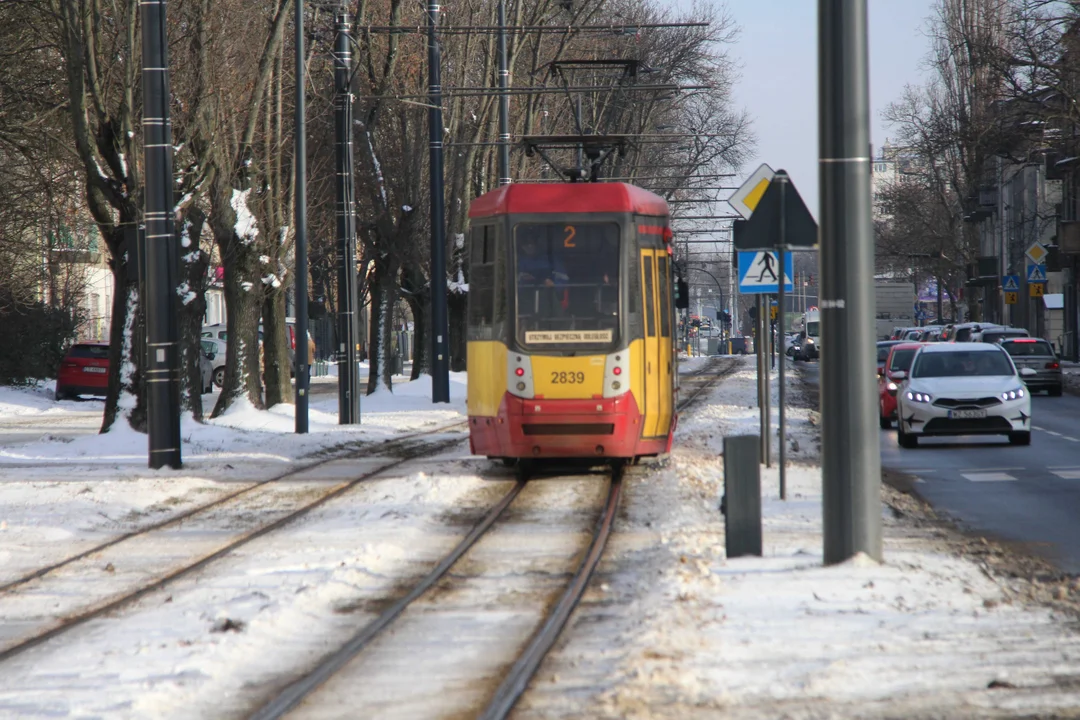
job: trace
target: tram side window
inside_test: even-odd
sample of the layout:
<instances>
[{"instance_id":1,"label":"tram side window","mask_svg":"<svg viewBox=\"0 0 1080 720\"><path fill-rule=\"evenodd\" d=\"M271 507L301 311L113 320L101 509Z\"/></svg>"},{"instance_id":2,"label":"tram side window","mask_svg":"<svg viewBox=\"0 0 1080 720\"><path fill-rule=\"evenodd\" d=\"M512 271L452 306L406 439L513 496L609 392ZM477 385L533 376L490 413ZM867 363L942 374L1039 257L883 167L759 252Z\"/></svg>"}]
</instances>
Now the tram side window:
<instances>
[{"instance_id":1,"label":"tram side window","mask_svg":"<svg viewBox=\"0 0 1080 720\"><path fill-rule=\"evenodd\" d=\"M469 287L469 325L478 330L482 328L490 329L493 321L495 281L495 267L494 226L478 226L473 229L471 239L471 267Z\"/></svg>"},{"instance_id":2,"label":"tram side window","mask_svg":"<svg viewBox=\"0 0 1080 720\"><path fill-rule=\"evenodd\" d=\"M620 241L618 224L613 223L521 223L514 227L514 239L518 339L528 344L578 342L607 344L614 341L619 322Z\"/></svg>"}]
</instances>

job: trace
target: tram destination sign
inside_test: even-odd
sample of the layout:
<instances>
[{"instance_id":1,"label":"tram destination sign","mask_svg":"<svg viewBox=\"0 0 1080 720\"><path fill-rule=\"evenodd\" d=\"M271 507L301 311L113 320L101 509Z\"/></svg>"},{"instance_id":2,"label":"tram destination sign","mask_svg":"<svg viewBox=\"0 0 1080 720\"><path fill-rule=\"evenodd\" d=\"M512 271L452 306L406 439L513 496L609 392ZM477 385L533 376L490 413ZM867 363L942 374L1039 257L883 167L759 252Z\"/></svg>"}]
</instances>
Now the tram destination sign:
<instances>
[{"instance_id":1,"label":"tram destination sign","mask_svg":"<svg viewBox=\"0 0 1080 720\"><path fill-rule=\"evenodd\" d=\"M525 333L525 339L527 344L591 343L610 343L613 338L613 330L594 330L592 331L529 331Z\"/></svg>"}]
</instances>

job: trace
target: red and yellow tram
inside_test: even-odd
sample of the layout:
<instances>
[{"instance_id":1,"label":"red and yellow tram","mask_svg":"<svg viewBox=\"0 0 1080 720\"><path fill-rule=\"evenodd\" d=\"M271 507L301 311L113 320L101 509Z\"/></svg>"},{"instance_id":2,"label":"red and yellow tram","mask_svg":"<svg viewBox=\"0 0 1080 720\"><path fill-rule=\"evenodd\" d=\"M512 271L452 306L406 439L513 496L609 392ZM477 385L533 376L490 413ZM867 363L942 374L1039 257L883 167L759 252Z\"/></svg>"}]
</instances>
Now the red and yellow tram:
<instances>
[{"instance_id":1,"label":"red and yellow tram","mask_svg":"<svg viewBox=\"0 0 1080 720\"><path fill-rule=\"evenodd\" d=\"M476 454L505 459L595 457L629 459L669 452L676 423L677 364L668 206L663 198L632 185L619 183L564 183L560 184L513 184L474 199L470 208L470 277L468 319L468 407L471 447Z\"/></svg>"}]
</instances>

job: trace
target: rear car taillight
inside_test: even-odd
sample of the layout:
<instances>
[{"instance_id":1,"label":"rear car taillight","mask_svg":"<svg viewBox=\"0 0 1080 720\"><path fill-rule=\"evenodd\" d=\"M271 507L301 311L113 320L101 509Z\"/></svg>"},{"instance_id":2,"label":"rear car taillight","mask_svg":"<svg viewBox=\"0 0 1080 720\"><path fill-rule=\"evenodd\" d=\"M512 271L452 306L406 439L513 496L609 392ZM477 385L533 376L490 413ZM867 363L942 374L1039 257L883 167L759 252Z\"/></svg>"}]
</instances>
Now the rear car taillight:
<instances>
[{"instance_id":1,"label":"rear car taillight","mask_svg":"<svg viewBox=\"0 0 1080 720\"><path fill-rule=\"evenodd\" d=\"M1048 369L1059 369L1060 366L1058 362L1050 362L1046 364L1045 368Z\"/></svg>"},{"instance_id":2,"label":"rear car taillight","mask_svg":"<svg viewBox=\"0 0 1080 720\"><path fill-rule=\"evenodd\" d=\"M290 345L290 349L295 350L296 346L295 337L295 328L289 325Z\"/></svg>"}]
</instances>

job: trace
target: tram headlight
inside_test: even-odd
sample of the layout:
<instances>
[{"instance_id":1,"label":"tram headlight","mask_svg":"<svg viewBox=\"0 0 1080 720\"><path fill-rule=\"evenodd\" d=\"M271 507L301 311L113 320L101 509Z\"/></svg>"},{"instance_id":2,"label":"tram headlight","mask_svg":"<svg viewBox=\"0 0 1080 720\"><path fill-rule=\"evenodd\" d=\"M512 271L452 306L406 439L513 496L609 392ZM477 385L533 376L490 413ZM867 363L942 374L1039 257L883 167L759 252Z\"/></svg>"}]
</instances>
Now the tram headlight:
<instances>
[{"instance_id":1,"label":"tram headlight","mask_svg":"<svg viewBox=\"0 0 1080 720\"><path fill-rule=\"evenodd\" d=\"M523 382L518 382L516 388L520 391L524 391L526 388L526 384Z\"/></svg>"},{"instance_id":2,"label":"tram headlight","mask_svg":"<svg viewBox=\"0 0 1080 720\"><path fill-rule=\"evenodd\" d=\"M618 390L622 387L620 382L616 380L617 381L613 381L611 386L613 390Z\"/></svg>"}]
</instances>

